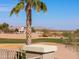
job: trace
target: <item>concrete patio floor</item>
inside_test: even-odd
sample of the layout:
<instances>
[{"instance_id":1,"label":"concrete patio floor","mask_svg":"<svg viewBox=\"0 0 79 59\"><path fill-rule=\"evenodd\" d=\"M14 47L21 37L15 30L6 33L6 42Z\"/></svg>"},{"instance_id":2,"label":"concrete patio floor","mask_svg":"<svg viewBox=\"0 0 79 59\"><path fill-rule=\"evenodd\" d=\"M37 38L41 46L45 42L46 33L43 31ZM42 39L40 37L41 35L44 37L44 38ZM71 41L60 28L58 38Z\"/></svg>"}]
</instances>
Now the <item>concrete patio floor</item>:
<instances>
[{"instance_id":1,"label":"concrete patio floor","mask_svg":"<svg viewBox=\"0 0 79 59\"><path fill-rule=\"evenodd\" d=\"M54 45L58 46L58 50L55 54L55 59L79 59L77 53L71 49L65 47L65 45L56 43L52 43L44 42L42 43L36 43L34 44L39 44L50 45ZM9 49L13 48L11 49L15 48L13 49L17 48L20 48L24 45L22 44L0 44L0 48L11 48Z\"/></svg>"}]
</instances>

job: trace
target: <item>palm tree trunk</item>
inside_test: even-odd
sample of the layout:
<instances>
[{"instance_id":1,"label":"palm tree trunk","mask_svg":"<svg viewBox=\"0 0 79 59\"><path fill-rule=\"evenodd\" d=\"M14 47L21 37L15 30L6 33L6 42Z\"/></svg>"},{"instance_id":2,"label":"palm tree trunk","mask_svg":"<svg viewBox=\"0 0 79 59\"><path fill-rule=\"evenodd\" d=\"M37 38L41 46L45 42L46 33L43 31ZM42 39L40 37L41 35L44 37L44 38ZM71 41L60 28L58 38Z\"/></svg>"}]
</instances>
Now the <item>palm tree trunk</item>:
<instances>
[{"instance_id":1,"label":"palm tree trunk","mask_svg":"<svg viewBox=\"0 0 79 59\"><path fill-rule=\"evenodd\" d=\"M25 7L27 8L26 15L27 13L26 25L26 44L29 45L31 44L31 33L32 35L31 30L31 5L29 4Z\"/></svg>"}]
</instances>

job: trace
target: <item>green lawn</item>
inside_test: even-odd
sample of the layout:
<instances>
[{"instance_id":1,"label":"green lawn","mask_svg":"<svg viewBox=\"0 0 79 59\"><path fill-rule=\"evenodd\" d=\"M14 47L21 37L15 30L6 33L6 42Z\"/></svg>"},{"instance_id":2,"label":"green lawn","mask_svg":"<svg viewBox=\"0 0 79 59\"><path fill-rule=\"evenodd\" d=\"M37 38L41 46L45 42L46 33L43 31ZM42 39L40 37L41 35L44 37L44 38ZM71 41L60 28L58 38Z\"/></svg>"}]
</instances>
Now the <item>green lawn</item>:
<instances>
[{"instance_id":1,"label":"green lawn","mask_svg":"<svg viewBox=\"0 0 79 59\"><path fill-rule=\"evenodd\" d=\"M47 38L40 38L42 39L38 38L40 39L33 39L32 41L33 43L40 42L51 42L60 43L64 43L64 40L63 39L59 39ZM0 39L0 43L25 43L25 39Z\"/></svg>"}]
</instances>

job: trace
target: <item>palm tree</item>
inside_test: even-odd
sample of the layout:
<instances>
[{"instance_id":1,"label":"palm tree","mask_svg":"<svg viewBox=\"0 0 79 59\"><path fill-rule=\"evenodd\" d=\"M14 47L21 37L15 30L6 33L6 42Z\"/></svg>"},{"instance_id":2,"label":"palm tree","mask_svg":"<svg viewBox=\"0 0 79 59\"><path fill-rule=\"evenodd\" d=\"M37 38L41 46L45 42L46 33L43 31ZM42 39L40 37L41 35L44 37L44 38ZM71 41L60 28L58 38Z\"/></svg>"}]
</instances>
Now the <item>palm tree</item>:
<instances>
[{"instance_id":1,"label":"palm tree","mask_svg":"<svg viewBox=\"0 0 79 59\"><path fill-rule=\"evenodd\" d=\"M40 12L42 9L45 13L47 10L47 8L45 4L40 0L20 0L18 4L11 10L10 17L13 13L17 14L21 11L19 10L25 9L26 17L27 17L26 22L26 43L27 45L31 44L31 31L32 17L31 16L32 12L32 8L33 8L38 12Z\"/></svg>"}]
</instances>

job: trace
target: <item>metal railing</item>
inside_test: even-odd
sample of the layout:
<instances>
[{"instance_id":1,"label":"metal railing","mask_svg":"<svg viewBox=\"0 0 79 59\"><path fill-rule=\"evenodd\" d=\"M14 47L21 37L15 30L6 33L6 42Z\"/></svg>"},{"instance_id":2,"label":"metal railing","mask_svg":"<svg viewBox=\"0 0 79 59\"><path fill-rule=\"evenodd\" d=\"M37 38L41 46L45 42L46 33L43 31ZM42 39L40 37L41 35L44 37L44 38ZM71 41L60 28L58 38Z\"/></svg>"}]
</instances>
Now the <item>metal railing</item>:
<instances>
[{"instance_id":1,"label":"metal railing","mask_svg":"<svg viewBox=\"0 0 79 59\"><path fill-rule=\"evenodd\" d=\"M0 48L0 59L16 59L17 58L16 54L17 56L18 49L12 49Z\"/></svg>"},{"instance_id":2,"label":"metal railing","mask_svg":"<svg viewBox=\"0 0 79 59\"><path fill-rule=\"evenodd\" d=\"M0 48L0 59L40 59L40 56L34 55L34 54L33 55L30 55L29 54L27 55L27 53L23 51L20 50L20 49L6 49L6 48ZM27 55L27 56L26 56Z\"/></svg>"}]
</instances>

